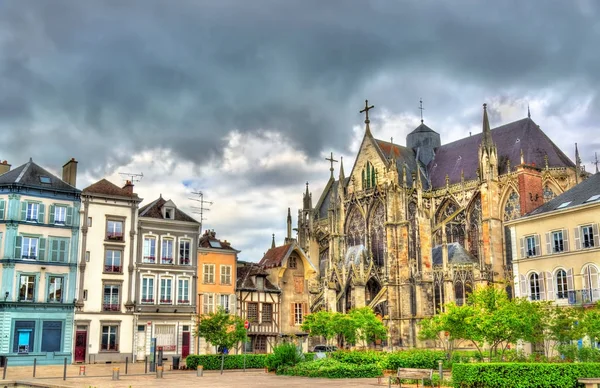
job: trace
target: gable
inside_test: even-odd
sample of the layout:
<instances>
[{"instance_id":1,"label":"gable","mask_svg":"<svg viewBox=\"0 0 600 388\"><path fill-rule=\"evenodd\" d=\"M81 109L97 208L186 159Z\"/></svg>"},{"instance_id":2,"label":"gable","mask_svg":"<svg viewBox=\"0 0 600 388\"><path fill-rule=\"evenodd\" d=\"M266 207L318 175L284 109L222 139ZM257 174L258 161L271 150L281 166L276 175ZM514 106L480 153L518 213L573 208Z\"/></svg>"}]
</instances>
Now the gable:
<instances>
[{"instance_id":1,"label":"gable","mask_svg":"<svg viewBox=\"0 0 600 388\"><path fill-rule=\"evenodd\" d=\"M385 156L375 140L370 134L370 132L367 132L364 137L360 147L349 177L350 179L348 183L348 193L354 192L354 185L357 191L362 190L363 180L363 171L369 162L372 165L378 177L376 181L380 182L388 164Z\"/></svg>"}]
</instances>

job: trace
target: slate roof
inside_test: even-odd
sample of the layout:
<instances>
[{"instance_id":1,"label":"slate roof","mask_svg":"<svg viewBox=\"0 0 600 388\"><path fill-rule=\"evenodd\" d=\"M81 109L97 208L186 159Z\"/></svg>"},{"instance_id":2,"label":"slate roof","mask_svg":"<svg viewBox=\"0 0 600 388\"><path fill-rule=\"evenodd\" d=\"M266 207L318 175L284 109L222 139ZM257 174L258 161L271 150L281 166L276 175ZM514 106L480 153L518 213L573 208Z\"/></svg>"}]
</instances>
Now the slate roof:
<instances>
[{"instance_id":1,"label":"slate roof","mask_svg":"<svg viewBox=\"0 0 600 388\"><path fill-rule=\"evenodd\" d=\"M392 153L395 159L400 182L403 182L403 170L405 163L407 174L406 180L408 185L411 186L413 182L412 176L412 172L416 172L418 167L421 177L421 181L425 190L429 189L430 184L426 174L426 171L422 165L417 161L415 153L413 150L407 147L380 140L375 141L387 159Z\"/></svg>"},{"instance_id":2,"label":"slate roof","mask_svg":"<svg viewBox=\"0 0 600 388\"><path fill-rule=\"evenodd\" d=\"M215 237L215 233L212 231L208 231L202 235L199 240L199 247L201 248L220 249L225 250L236 251L230 244L229 242L220 240Z\"/></svg>"},{"instance_id":3,"label":"slate roof","mask_svg":"<svg viewBox=\"0 0 600 388\"><path fill-rule=\"evenodd\" d=\"M520 154L523 149L524 159L527 164L534 164L540 167L545 165L544 157L547 153L549 167L575 167L574 163L550 140L534 121L529 118L525 118L493 129L491 131L492 140L496 145L498 156L500 174L506 173L506 161L509 160L512 167L520 164ZM472 180L477 178L478 158L478 152L482 137L482 132L444 145L437 149L434 159L430 162L428 169L431 182L433 188L443 187L446 183L445 178L448 174L450 184L461 182L461 171L464 171L465 180Z\"/></svg>"},{"instance_id":4,"label":"slate roof","mask_svg":"<svg viewBox=\"0 0 600 388\"><path fill-rule=\"evenodd\" d=\"M288 256L292 249L293 244L286 244L281 246L269 249L265 254L259 263L259 264L265 268L270 268L274 267L281 266L282 261Z\"/></svg>"},{"instance_id":5,"label":"slate roof","mask_svg":"<svg viewBox=\"0 0 600 388\"><path fill-rule=\"evenodd\" d=\"M561 204L569 203L560 208L559 210L571 208L580 205L593 202L600 203L600 173L596 173L569 190L561 194L527 214L526 216L532 215L536 215L553 211L557 209ZM592 201L588 201L597 194L599 197Z\"/></svg>"},{"instance_id":6,"label":"slate roof","mask_svg":"<svg viewBox=\"0 0 600 388\"><path fill-rule=\"evenodd\" d=\"M433 132L438 133L423 123L422 123L410 133Z\"/></svg>"},{"instance_id":7,"label":"slate roof","mask_svg":"<svg viewBox=\"0 0 600 388\"><path fill-rule=\"evenodd\" d=\"M455 243L447 243L448 253L448 262L451 264L474 264L478 263L478 259L469 252L460 244L455 242ZM432 256L434 265L443 265L443 260L442 247L443 246L439 245L432 248Z\"/></svg>"},{"instance_id":8,"label":"slate roof","mask_svg":"<svg viewBox=\"0 0 600 388\"><path fill-rule=\"evenodd\" d=\"M144 206L139 209L139 217L153 218L158 219L164 219L162 212L162 207L167 201L160 196L159 198L152 202ZM177 208L175 208L175 214L173 220L178 221L190 222L194 223L199 224L196 220Z\"/></svg>"},{"instance_id":9,"label":"slate roof","mask_svg":"<svg viewBox=\"0 0 600 388\"><path fill-rule=\"evenodd\" d=\"M101 180L83 189L82 193L101 194L115 196L129 197L134 198L139 198L137 194L129 192L127 189L119 187L111 182L105 179L101 179Z\"/></svg>"},{"instance_id":10,"label":"slate roof","mask_svg":"<svg viewBox=\"0 0 600 388\"><path fill-rule=\"evenodd\" d=\"M270 282L267 277L267 273L263 267L258 264L254 263L250 263L242 265L238 262L237 271L236 286L236 290L262 291L273 292L281 292L281 290ZM253 277L258 275L259 276L264 276L264 290L257 290L256 285L253 280Z\"/></svg>"},{"instance_id":11,"label":"slate roof","mask_svg":"<svg viewBox=\"0 0 600 388\"><path fill-rule=\"evenodd\" d=\"M52 174L31 160L28 162L10 171L0 175L0 186L15 185L39 188L56 191L59 191L75 193L80 193L81 191L65 182L60 178ZM41 177L45 177L49 178L50 183L42 183L40 180Z\"/></svg>"}]
</instances>

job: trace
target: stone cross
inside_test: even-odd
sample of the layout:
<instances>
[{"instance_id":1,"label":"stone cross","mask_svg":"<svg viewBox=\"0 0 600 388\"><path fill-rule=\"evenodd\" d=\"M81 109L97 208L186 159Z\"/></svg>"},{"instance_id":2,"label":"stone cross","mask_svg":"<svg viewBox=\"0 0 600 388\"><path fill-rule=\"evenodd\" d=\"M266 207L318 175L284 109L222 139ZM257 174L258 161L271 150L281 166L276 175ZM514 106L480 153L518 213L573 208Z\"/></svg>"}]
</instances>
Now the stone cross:
<instances>
[{"instance_id":1,"label":"stone cross","mask_svg":"<svg viewBox=\"0 0 600 388\"><path fill-rule=\"evenodd\" d=\"M374 105L369 106L368 104L368 100L365 100L365 108L358 113L365 113L366 117L365 118L365 123L369 123L370 122L369 117L368 111L374 108Z\"/></svg>"}]
</instances>

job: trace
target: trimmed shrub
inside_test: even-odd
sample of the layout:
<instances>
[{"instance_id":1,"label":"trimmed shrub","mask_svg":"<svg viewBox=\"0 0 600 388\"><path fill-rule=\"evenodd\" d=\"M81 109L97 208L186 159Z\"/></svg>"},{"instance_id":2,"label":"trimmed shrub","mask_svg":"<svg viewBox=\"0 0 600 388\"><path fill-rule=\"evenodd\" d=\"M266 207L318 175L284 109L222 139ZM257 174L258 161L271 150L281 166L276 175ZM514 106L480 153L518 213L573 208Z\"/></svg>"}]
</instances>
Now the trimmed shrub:
<instances>
[{"instance_id":1,"label":"trimmed shrub","mask_svg":"<svg viewBox=\"0 0 600 388\"><path fill-rule=\"evenodd\" d=\"M366 364L358 365L346 363L330 358L323 359L307 362L301 362L295 366L287 367L282 367L277 370L277 374L281 375L330 378L357 378L378 377L383 375L382 368L374 364Z\"/></svg>"},{"instance_id":2,"label":"trimmed shrub","mask_svg":"<svg viewBox=\"0 0 600 388\"><path fill-rule=\"evenodd\" d=\"M202 365L204 370L220 370L221 364L221 355L217 354L212 355L189 355L186 359L186 366L190 369L196 369L198 365ZM246 354L246 368L251 369L261 369L265 367L266 354ZM235 355L226 355L224 359L224 369L243 369L244 365L244 355L240 354Z\"/></svg>"},{"instance_id":3,"label":"trimmed shrub","mask_svg":"<svg viewBox=\"0 0 600 388\"><path fill-rule=\"evenodd\" d=\"M454 364L452 371L453 386L458 388L577 388L577 378L600 377L600 363L483 363L481 364Z\"/></svg>"},{"instance_id":4,"label":"trimmed shrub","mask_svg":"<svg viewBox=\"0 0 600 388\"><path fill-rule=\"evenodd\" d=\"M343 363L356 364L354 365L369 364L377 364L381 365L383 361L387 358L388 354L387 353L371 351L343 351L339 351L333 352L329 354L330 357Z\"/></svg>"},{"instance_id":5,"label":"trimmed shrub","mask_svg":"<svg viewBox=\"0 0 600 388\"><path fill-rule=\"evenodd\" d=\"M312 352L306 352L308 353L304 353L304 361L313 361L315 359L316 355L316 353Z\"/></svg>"},{"instance_id":6,"label":"trimmed shrub","mask_svg":"<svg viewBox=\"0 0 600 388\"><path fill-rule=\"evenodd\" d=\"M411 349L388 354L387 359L384 360L382 366L387 370L395 370L400 367L407 368L438 369L438 360L446 361L446 355L444 351L421 349Z\"/></svg>"},{"instance_id":7,"label":"trimmed shrub","mask_svg":"<svg viewBox=\"0 0 600 388\"><path fill-rule=\"evenodd\" d=\"M287 343L283 343L275 346L272 353L267 356L265 360L265 365L269 371L274 371L283 366L293 366L304 360L301 352L294 343L289 342Z\"/></svg>"}]
</instances>

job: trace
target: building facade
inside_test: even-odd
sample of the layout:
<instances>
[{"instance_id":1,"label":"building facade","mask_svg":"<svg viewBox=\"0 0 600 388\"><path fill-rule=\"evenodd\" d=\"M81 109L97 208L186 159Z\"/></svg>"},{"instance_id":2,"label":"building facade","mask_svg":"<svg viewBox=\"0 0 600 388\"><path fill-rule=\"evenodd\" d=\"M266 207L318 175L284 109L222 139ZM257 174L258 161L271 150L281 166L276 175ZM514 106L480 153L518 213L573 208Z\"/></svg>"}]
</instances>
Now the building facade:
<instances>
[{"instance_id":1,"label":"building facade","mask_svg":"<svg viewBox=\"0 0 600 388\"><path fill-rule=\"evenodd\" d=\"M143 360L150 355L152 339L156 339L156 347L162 348L165 356L178 355L184 357L195 352L192 337L196 311L196 298L197 252L200 224L194 219L177 208L172 201L163 199L162 196L151 203L140 208L138 219L138 240L136 266L136 274L134 326L135 330L134 338L135 360Z\"/></svg>"},{"instance_id":2,"label":"building facade","mask_svg":"<svg viewBox=\"0 0 600 388\"><path fill-rule=\"evenodd\" d=\"M137 242L137 217L139 204L142 200L133 191L133 185L128 181L123 188L103 179L82 190L81 230L78 286L73 337L74 341L73 348L74 362L125 362L125 357L133 361L134 306L135 266Z\"/></svg>"},{"instance_id":3,"label":"building facade","mask_svg":"<svg viewBox=\"0 0 600 388\"><path fill-rule=\"evenodd\" d=\"M199 238L198 253L197 300L198 314L206 314L215 312L218 307L222 308L227 312L233 314L237 313L237 301L235 289L238 251L231 247L229 242L217 239L215 231L207 231ZM201 338L196 338L198 354L213 354L218 350Z\"/></svg>"},{"instance_id":4,"label":"building facade","mask_svg":"<svg viewBox=\"0 0 600 388\"><path fill-rule=\"evenodd\" d=\"M2 269L0 288L0 355L7 356L11 365L31 365L35 357L38 364L62 364L64 359L72 363L72 340L78 247L80 191L75 188L77 163L73 158L63 166L63 179L58 178L31 160L27 163L11 171L9 164L3 164L0 179L0 246Z\"/></svg>"},{"instance_id":5,"label":"building facade","mask_svg":"<svg viewBox=\"0 0 600 388\"><path fill-rule=\"evenodd\" d=\"M476 285L500 282L513 279L512 251L504 248L511 245L511 237L503 224L531 211L574 185L586 175L579 165L574 163L547 137L530 117L491 129L486 108L484 104L482 132L447 144L442 144L440 136L423 122L406 137L406 146L376 139L371 132L368 112L371 107L366 107L365 134L348 177L341 162L338 177L334 177L333 159L330 178L315 206L307 185L298 219L298 243L319 272L320 287L311 300L311 310L347 311L354 307L370 306L382 317L389 330L388 347L417 346L418 320L436 313L448 301L462 302Z\"/></svg>"}]
</instances>

